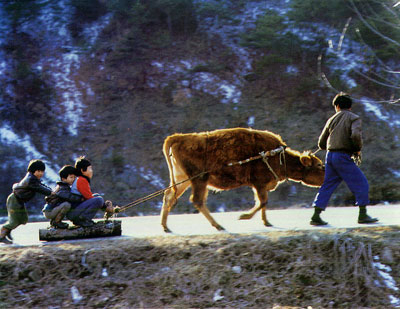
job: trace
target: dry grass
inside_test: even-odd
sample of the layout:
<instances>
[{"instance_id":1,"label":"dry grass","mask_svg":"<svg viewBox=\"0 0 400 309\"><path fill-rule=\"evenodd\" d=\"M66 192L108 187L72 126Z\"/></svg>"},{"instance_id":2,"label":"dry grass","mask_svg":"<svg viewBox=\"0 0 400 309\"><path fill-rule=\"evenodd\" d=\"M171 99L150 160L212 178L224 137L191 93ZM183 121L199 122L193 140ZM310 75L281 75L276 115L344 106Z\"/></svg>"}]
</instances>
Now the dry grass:
<instances>
[{"instance_id":1,"label":"dry grass","mask_svg":"<svg viewBox=\"0 0 400 309\"><path fill-rule=\"evenodd\" d=\"M189 237L162 237L143 239L112 239L89 242L20 248L3 247L0 256L0 308L37 307L60 308L70 307L95 308L242 308L285 308L300 307L327 308L331 307L348 308L374 307L390 308L389 294L400 298L400 293L387 287L373 264L373 256L380 256L382 263L392 268L390 274L394 279L399 277L400 246L397 240L400 231L398 227L386 228L376 228L341 230L327 230L323 232L297 232L267 233L256 235L233 235L223 234L215 236ZM74 304L71 292L71 287L76 287L83 298ZM390 253L383 257L383 252Z\"/></svg>"}]
</instances>

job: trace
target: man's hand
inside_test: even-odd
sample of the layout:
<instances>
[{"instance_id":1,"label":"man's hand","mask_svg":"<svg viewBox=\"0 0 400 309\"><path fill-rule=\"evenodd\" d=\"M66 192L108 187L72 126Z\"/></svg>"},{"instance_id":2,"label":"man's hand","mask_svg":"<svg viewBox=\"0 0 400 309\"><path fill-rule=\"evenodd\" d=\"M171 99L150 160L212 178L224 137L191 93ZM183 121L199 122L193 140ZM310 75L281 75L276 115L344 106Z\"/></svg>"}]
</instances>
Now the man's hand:
<instances>
[{"instance_id":1,"label":"man's hand","mask_svg":"<svg viewBox=\"0 0 400 309\"><path fill-rule=\"evenodd\" d=\"M355 152L352 156L352 158L356 165L359 166L361 165L362 159L361 151L357 151L359 152Z\"/></svg>"}]
</instances>

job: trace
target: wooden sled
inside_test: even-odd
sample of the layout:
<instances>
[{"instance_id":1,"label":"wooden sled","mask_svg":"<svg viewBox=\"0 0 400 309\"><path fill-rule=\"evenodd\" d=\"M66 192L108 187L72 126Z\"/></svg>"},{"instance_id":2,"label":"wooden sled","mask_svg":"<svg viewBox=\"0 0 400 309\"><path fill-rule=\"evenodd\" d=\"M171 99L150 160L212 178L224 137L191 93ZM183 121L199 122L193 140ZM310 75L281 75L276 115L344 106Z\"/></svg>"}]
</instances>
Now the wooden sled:
<instances>
[{"instance_id":1,"label":"wooden sled","mask_svg":"<svg viewBox=\"0 0 400 309\"><path fill-rule=\"evenodd\" d=\"M94 226L90 227L83 227L71 226L67 229L58 229L50 227L46 229L39 229L39 241L52 241L67 240L89 238L102 237L121 236L121 220L112 220L110 221L98 221Z\"/></svg>"}]
</instances>

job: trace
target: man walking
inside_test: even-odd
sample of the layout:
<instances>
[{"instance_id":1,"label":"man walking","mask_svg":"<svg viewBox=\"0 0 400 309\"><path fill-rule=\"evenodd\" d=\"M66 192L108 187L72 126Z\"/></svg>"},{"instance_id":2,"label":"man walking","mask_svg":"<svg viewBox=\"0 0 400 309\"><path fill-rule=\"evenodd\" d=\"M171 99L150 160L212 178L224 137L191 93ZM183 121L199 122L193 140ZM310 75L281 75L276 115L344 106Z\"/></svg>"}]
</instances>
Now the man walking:
<instances>
[{"instance_id":1,"label":"man walking","mask_svg":"<svg viewBox=\"0 0 400 309\"><path fill-rule=\"evenodd\" d=\"M326 225L327 223L320 218L320 213L325 210L331 196L340 183L344 181L355 196L356 200L356 205L359 206L359 212L358 223L364 224L377 222L378 218L372 218L367 215L366 206L369 202L369 186L366 177L355 163L352 157L361 158L362 139L361 120L359 116L351 112L352 100L348 94L340 93L335 96L332 103L336 112L327 122L319 138L318 143L319 148L323 150L327 150L326 159L325 176L324 181L315 198L313 204L315 210L310 222L311 225Z\"/></svg>"}]
</instances>

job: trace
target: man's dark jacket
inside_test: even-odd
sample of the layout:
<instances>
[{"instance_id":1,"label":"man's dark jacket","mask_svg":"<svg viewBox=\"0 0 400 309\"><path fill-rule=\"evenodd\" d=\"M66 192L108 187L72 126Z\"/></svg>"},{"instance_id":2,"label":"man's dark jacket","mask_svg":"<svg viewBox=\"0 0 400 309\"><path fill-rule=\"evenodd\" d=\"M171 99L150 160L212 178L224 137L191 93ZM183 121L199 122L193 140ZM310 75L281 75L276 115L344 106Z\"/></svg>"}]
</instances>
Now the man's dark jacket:
<instances>
[{"instance_id":1,"label":"man's dark jacket","mask_svg":"<svg viewBox=\"0 0 400 309\"><path fill-rule=\"evenodd\" d=\"M361 120L359 116L347 110L341 110L333 115L327 122L319 138L318 145L320 149L331 151L339 151L351 154L355 153L361 150L362 146L362 137Z\"/></svg>"}]
</instances>

